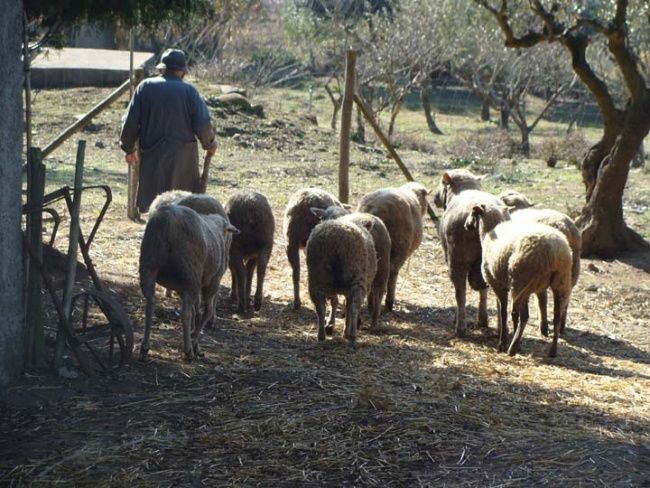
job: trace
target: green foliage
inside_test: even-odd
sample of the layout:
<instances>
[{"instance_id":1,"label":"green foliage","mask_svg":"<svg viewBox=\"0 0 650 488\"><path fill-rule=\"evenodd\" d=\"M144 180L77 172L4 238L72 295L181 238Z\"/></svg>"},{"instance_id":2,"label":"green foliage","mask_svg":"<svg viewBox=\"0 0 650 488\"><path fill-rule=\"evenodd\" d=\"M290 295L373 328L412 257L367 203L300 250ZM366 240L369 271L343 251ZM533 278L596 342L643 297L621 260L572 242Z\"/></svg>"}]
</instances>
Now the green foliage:
<instances>
[{"instance_id":1,"label":"green foliage","mask_svg":"<svg viewBox=\"0 0 650 488\"><path fill-rule=\"evenodd\" d=\"M140 25L148 27L154 26L165 20L173 19L181 21L188 19L194 13L210 14L215 6L211 0L57 0L24 0L24 7L29 20L38 22L41 27L48 28L62 24L67 25L86 20L92 22L112 22L116 20L121 20L127 25Z\"/></svg>"}]
</instances>

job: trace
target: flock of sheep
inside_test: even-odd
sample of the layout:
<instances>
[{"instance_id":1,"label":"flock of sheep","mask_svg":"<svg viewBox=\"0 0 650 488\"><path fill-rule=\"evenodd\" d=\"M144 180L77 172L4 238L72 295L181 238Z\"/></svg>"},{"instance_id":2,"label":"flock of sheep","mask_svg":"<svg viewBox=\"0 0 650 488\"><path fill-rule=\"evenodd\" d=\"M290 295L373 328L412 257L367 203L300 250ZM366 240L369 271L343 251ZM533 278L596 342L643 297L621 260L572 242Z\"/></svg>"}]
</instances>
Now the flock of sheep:
<instances>
[{"instance_id":1,"label":"flock of sheep","mask_svg":"<svg viewBox=\"0 0 650 488\"><path fill-rule=\"evenodd\" d=\"M570 217L552 210L526 208L532 205L522 194L510 190L498 196L482 191L480 178L463 169L446 171L432 200L444 211L438 230L456 297L456 336L463 337L466 329L465 307L467 283L479 293L478 326L488 327L487 298L488 285L496 294L498 307L499 351L516 354L529 317L528 304L530 295L536 294L539 302L541 334L548 337L547 288L551 289L553 300L553 341L547 355L556 356L559 334L564 330L570 294L579 276L581 237ZM408 183L400 187L379 189L363 196L353 212L325 190L313 188L300 190L291 197L285 210L283 228L287 246L287 257L292 269L295 309L300 309L300 249L305 249L308 274L309 295L318 315L318 340L322 340L333 333L339 294L345 297L345 338L355 346L362 305L367 300L373 329L377 327L383 298L388 311L394 306L397 277L401 268L423 240L423 218L431 191L417 183ZM213 321L219 285L227 266L231 269L231 298L237 302L240 314L249 311L253 274L257 273L257 284L253 302L256 311L262 307L264 277L273 246L275 222L268 200L259 192L240 192L231 197L224 207L213 197L177 191L161 194L152 204L141 247L139 272L142 291L146 301L146 321L140 356L144 360L148 353L156 283L178 293L182 301L182 320L185 356L189 361L200 354L199 339L202 328ZM513 340L508 344L508 298L512 301ZM330 304L330 314L326 317L327 300Z\"/></svg>"}]
</instances>

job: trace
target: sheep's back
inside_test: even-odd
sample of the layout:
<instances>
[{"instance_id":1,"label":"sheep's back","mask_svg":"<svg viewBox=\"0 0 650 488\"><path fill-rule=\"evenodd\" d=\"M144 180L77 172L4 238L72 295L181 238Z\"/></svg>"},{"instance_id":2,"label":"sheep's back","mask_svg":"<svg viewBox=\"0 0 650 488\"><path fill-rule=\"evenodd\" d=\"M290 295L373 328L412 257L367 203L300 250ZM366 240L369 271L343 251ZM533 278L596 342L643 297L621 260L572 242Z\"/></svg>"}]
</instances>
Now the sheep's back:
<instances>
[{"instance_id":1,"label":"sheep's back","mask_svg":"<svg viewBox=\"0 0 650 488\"><path fill-rule=\"evenodd\" d=\"M371 223L369 231L373 242L377 266L375 277L375 283L385 283L388 278L390 270L390 261L391 239L388 230L381 219L371 214L359 212L357 212L338 218L344 222L350 222L365 228Z\"/></svg>"},{"instance_id":2,"label":"sheep's back","mask_svg":"<svg viewBox=\"0 0 650 488\"><path fill-rule=\"evenodd\" d=\"M273 239L275 227L274 217L269 202L263 194L251 191L238 193L232 196L228 201L225 208L231 223L241 232L232 238L232 251L245 257L256 255L262 250L273 245Z\"/></svg>"},{"instance_id":3,"label":"sheep's back","mask_svg":"<svg viewBox=\"0 0 650 488\"><path fill-rule=\"evenodd\" d=\"M307 240L313 228L319 223L319 219L310 210L312 207L325 209L331 206L340 206L340 202L332 195L328 192L324 190L316 188L306 188L298 191L292 195L285 209L283 224L283 232L288 243L293 243L297 241L301 247L305 246Z\"/></svg>"},{"instance_id":4,"label":"sheep's back","mask_svg":"<svg viewBox=\"0 0 650 488\"><path fill-rule=\"evenodd\" d=\"M328 295L346 293L353 285L360 285L367 293L376 272L376 260L374 246L372 238L368 232L354 224L334 220L323 222L314 228L307 242L306 251L309 284L310 290L316 289Z\"/></svg>"}]
</instances>

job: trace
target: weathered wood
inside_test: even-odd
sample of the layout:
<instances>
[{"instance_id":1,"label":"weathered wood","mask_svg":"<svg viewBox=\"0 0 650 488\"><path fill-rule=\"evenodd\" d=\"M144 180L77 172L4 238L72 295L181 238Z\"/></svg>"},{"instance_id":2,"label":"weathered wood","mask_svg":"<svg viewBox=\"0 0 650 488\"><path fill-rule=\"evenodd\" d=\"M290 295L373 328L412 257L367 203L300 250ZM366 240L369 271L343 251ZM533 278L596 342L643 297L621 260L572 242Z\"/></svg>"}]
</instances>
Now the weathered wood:
<instances>
[{"instance_id":1,"label":"weathered wood","mask_svg":"<svg viewBox=\"0 0 650 488\"><path fill-rule=\"evenodd\" d=\"M63 294L63 311L67 320L70 320L71 314L72 299L77 265L77 257L80 232L80 212L83 181L84 164L86 140L79 140L75 168L75 178L74 182L72 206L70 213L70 221L69 242L66 266L66 272L64 289ZM57 336L54 360L54 365L56 369L60 366L61 361L66 338L60 329L57 332Z\"/></svg>"},{"instance_id":2,"label":"weathered wood","mask_svg":"<svg viewBox=\"0 0 650 488\"><path fill-rule=\"evenodd\" d=\"M131 87L131 80L127 80L115 90L107 97L96 105L91 110L78 120L67 128L61 133L42 150L42 157L45 158L74 134L82 129L91 122L92 119L99 114L109 106ZM135 71L136 74L134 83L138 83L143 77L143 70L139 69Z\"/></svg>"},{"instance_id":3,"label":"weathered wood","mask_svg":"<svg viewBox=\"0 0 650 488\"><path fill-rule=\"evenodd\" d=\"M407 180L410 182L415 181L409 169L404 163L388 139L372 116L362 99L355 93L353 97L354 101L359 109L375 132L375 133L387 150L392 159L395 161ZM427 206L427 213L433 221L437 223L439 219L429 204Z\"/></svg>"},{"instance_id":4,"label":"weathered wood","mask_svg":"<svg viewBox=\"0 0 650 488\"><path fill-rule=\"evenodd\" d=\"M203 170L201 175L200 184L200 193L206 193L207 189L207 186L209 178L209 168L211 160L213 155L210 153L206 153L204 160L203 166Z\"/></svg>"},{"instance_id":5,"label":"weathered wood","mask_svg":"<svg viewBox=\"0 0 650 488\"><path fill-rule=\"evenodd\" d=\"M26 12L24 12L23 17L23 60L24 80L25 102L25 126L26 148L26 153L29 155L30 148L32 147L32 120L31 97L31 56L29 48L29 44L27 30L27 23Z\"/></svg>"},{"instance_id":6,"label":"weathered wood","mask_svg":"<svg viewBox=\"0 0 650 488\"><path fill-rule=\"evenodd\" d=\"M127 215L129 219L138 221L140 217L139 211L136 205L136 198L139 179L139 162L132 165L128 165L127 174L128 172L127 189ZM130 67L129 76L130 83L129 90L130 99L132 98L135 84L134 79L134 41L133 28L131 28L129 32Z\"/></svg>"},{"instance_id":7,"label":"weathered wood","mask_svg":"<svg viewBox=\"0 0 650 488\"><path fill-rule=\"evenodd\" d=\"M343 203L348 203L349 197L349 165L350 137L352 113L353 100L355 88L355 74L356 52L352 50L348 50L346 56L345 85L342 103L341 114L340 144L339 165L339 200Z\"/></svg>"},{"instance_id":8,"label":"weathered wood","mask_svg":"<svg viewBox=\"0 0 650 488\"><path fill-rule=\"evenodd\" d=\"M42 276L29 258L27 262L26 328L25 333L25 363L28 368L41 364L44 358L44 341L42 291ZM39 148L31 148L28 155L29 173L27 200L27 237L36 258L43 261L42 230L42 214L41 209L43 205L45 181L45 167L42 163L41 152Z\"/></svg>"}]
</instances>

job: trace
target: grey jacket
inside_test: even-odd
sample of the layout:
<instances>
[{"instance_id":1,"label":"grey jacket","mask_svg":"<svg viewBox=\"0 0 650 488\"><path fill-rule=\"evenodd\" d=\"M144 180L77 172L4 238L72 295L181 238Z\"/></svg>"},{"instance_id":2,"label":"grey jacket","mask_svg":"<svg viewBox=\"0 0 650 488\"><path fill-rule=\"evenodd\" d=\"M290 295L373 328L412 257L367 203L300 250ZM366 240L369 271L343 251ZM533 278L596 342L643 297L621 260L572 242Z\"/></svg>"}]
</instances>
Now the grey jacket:
<instances>
[{"instance_id":1,"label":"grey jacket","mask_svg":"<svg viewBox=\"0 0 650 488\"><path fill-rule=\"evenodd\" d=\"M150 204L158 194L173 189L178 189L196 192L199 188L198 150L196 137L205 149L214 141L214 132L206 104L193 86L170 74L145 80L138 86L124 116L120 139L122 149L127 153L134 152L138 140L140 152L140 172L137 201L140 211L147 211Z\"/></svg>"}]
</instances>

